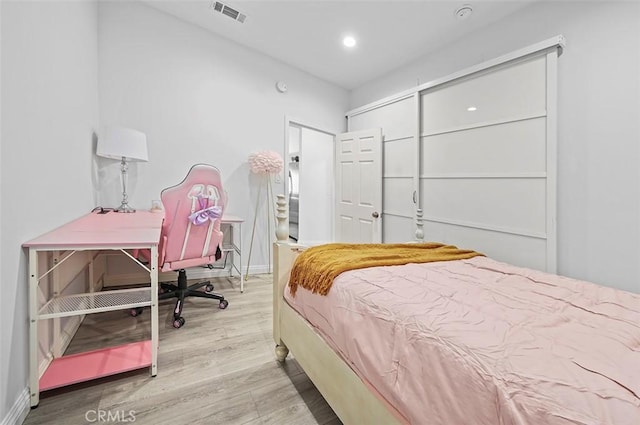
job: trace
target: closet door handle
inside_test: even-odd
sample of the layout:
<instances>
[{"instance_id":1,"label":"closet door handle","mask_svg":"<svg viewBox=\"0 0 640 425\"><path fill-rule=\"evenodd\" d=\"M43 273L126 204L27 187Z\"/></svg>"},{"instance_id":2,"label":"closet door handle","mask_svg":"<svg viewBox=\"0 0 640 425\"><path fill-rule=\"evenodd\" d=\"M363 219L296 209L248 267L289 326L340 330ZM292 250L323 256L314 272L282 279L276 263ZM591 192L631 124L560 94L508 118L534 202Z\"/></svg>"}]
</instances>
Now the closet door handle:
<instances>
[{"instance_id":1,"label":"closet door handle","mask_svg":"<svg viewBox=\"0 0 640 425\"><path fill-rule=\"evenodd\" d=\"M412 195L412 199L414 204L417 204L417 191L414 190Z\"/></svg>"},{"instance_id":2,"label":"closet door handle","mask_svg":"<svg viewBox=\"0 0 640 425\"><path fill-rule=\"evenodd\" d=\"M373 218L377 218L379 217L379 213L376 211L377 212L373 212L372 215Z\"/></svg>"}]
</instances>

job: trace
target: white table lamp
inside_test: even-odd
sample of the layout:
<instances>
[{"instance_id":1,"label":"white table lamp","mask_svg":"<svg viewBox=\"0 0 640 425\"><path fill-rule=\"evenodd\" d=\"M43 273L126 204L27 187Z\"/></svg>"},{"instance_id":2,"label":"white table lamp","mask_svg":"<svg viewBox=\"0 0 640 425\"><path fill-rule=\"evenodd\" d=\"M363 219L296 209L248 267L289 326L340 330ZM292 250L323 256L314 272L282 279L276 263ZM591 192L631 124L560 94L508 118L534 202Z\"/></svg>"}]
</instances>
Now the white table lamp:
<instances>
[{"instance_id":1,"label":"white table lamp","mask_svg":"<svg viewBox=\"0 0 640 425\"><path fill-rule=\"evenodd\" d=\"M107 128L103 137L98 139L97 148L97 155L108 158L121 160L121 169L123 197L121 205L115 210L118 212L128 213L136 211L128 205L128 199L126 191L127 181L127 162L133 161L144 162L148 161L147 143L145 134L136 130L125 128Z\"/></svg>"}]
</instances>

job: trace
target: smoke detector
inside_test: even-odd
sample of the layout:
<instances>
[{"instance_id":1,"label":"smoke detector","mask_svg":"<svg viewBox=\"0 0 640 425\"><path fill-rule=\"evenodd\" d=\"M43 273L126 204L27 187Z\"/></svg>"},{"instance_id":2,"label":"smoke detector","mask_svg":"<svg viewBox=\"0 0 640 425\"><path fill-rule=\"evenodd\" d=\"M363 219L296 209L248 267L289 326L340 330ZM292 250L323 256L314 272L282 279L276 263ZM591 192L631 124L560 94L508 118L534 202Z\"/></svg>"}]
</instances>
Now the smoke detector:
<instances>
[{"instance_id":1,"label":"smoke detector","mask_svg":"<svg viewBox=\"0 0 640 425\"><path fill-rule=\"evenodd\" d=\"M287 92L288 88L286 82L282 81L278 81L276 84L276 88L278 92L283 93Z\"/></svg>"},{"instance_id":2,"label":"smoke detector","mask_svg":"<svg viewBox=\"0 0 640 425\"><path fill-rule=\"evenodd\" d=\"M460 7L454 12L454 16L458 19L460 20L464 20L471 16L473 12L473 9L471 5L466 4Z\"/></svg>"},{"instance_id":3,"label":"smoke detector","mask_svg":"<svg viewBox=\"0 0 640 425\"><path fill-rule=\"evenodd\" d=\"M210 8L217 12L218 12L238 22L243 23L245 22L247 16L241 13L235 9L223 3L216 1L211 1Z\"/></svg>"}]
</instances>

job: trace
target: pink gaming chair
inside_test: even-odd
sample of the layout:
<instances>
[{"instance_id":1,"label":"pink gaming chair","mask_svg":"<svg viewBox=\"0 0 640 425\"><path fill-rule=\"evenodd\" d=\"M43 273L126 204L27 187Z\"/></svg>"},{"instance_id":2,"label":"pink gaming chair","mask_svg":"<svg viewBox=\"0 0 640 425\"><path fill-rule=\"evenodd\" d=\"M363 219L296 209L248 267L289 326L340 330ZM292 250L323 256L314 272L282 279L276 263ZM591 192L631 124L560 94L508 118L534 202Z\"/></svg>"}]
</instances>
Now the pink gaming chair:
<instances>
[{"instance_id":1,"label":"pink gaming chair","mask_svg":"<svg viewBox=\"0 0 640 425\"><path fill-rule=\"evenodd\" d=\"M213 285L207 281L188 286L185 268L205 265L209 266L220 258L223 235L220 229L221 219L227 199L221 184L220 170L212 166L198 163L192 167L183 181L175 186L164 189L161 193L161 198L165 211L165 215L159 247L159 266L162 271L178 271L178 284L160 284L163 291L159 296L160 299L177 298L174 310L174 327L179 328L185 324L182 312L185 297L193 296L218 300L220 309L226 308L228 303L222 295L212 293ZM198 290L204 286L207 292Z\"/></svg>"}]
</instances>

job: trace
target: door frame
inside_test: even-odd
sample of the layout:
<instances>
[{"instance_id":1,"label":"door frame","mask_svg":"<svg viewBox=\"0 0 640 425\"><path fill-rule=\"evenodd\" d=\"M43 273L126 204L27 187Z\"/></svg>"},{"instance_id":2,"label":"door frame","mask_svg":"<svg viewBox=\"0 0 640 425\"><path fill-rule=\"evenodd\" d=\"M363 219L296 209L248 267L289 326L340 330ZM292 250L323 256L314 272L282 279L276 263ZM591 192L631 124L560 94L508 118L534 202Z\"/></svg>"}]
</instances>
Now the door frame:
<instances>
[{"instance_id":1,"label":"door frame","mask_svg":"<svg viewBox=\"0 0 640 425\"><path fill-rule=\"evenodd\" d=\"M311 121L300 119L286 114L284 118L284 140L283 157L284 161L282 180L284 191L284 195L287 200L287 215L286 226L289 230L288 196L289 192L289 179L288 181L289 165L288 156L290 141L289 129L292 124L296 126L308 129L329 135L333 138L333 150L335 153L335 140L338 133L326 129L330 126L321 126L311 122ZM335 239L335 166L335 156L334 159L332 180L329 182L334 196L334 199L331 205L332 218L331 225L331 235L332 239ZM302 151L302 142L300 146L300 151Z\"/></svg>"}]
</instances>

